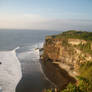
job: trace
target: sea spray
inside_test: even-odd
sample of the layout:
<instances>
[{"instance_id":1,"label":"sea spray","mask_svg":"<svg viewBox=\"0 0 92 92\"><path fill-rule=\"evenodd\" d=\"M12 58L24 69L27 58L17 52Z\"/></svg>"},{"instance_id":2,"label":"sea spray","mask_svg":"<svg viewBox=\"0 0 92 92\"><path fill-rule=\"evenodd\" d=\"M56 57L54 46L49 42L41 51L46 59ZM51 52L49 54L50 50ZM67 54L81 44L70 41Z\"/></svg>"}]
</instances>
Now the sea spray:
<instances>
[{"instance_id":1,"label":"sea spray","mask_svg":"<svg viewBox=\"0 0 92 92\"><path fill-rule=\"evenodd\" d=\"M33 63L34 65L34 63L37 64L39 63L40 67L40 70L46 80L50 82L53 86L54 87L56 87L56 85L50 80L48 78L45 74L42 67L41 63L36 61L36 59L40 60L40 56L42 53L43 52L39 50L43 47L44 42L43 44L43 42L38 42L40 43L37 43L31 46L26 46L25 48L29 49L28 50L19 54L18 57L21 59L19 60L23 60L25 57L26 60L31 57L31 60L34 60L32 61L34 62L31 61L31 64Z\"/></svg>"},{"instance_id":2,"label":"sea spray","mask_svg":"<svg viewBox=\"0 0 92 92\"><path fill-rule=\"evenodd\" d=\"M21 89L21 92L26 92L26 89L29 89L30 92L32 91L33 92L35 91L36 92L35 90L37 90L37 92L42 92L42 89L51 87L52 86L52 82L51 84L50 80L48 80L43 71L41 65L39 61L40 57L39 49L43 47L43 43L38 43L34 44L30 46L25 46L21 48L20 46L20 49L18 51L20 52L18 53L17 54L17 55L20 61L21 61L22 69L23 76L22 79L19 84L16 90L18 92L20 92Z\"/></svg>"},{"instance_id":3,"label":"sea spray","mask_svg":"<svg viewBox=\"0 0 92 92\"><path fill-rule=\"evenodd\" d=\"M25 59L29 59L31 56L31 59L35 61L34 59L39 59L40 58L39 55L39 49L37 48L42 48L43 46L43 42L39 42L39 43L34 44L30 46L28 46L20 47L21 52L17 53L18 58L21 60ZM25 51L25 49L26 49L26 50ZM37 63L38 63L38 62L37 61Z\"/></svg>"},{"instance_id":4,"label":"sea spray","mask_svg":"<svg viewBox=\"0 0 92 92\"><path fill-rule=\"evenodd\" d=\"M15 53L16 49L15 49L11 51L1 51L0 54L0 63L1 61L0 68L0 85L2 92L15 92L16 87L22 76L21 67L20 63L17 57L16 56L16 51Z\"/></svg>"}]
</instances>

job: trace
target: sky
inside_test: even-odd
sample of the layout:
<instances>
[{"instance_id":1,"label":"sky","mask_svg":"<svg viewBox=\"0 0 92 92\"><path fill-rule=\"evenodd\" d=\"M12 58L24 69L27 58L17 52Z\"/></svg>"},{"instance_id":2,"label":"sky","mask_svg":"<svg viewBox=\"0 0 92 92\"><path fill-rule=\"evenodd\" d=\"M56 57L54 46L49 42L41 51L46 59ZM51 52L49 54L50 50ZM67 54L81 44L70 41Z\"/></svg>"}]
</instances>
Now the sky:
<instances>
[{"instance_id":1,"label":"sky","mask_svg":"<svg viewBox=\"0 0 92 92\"><path fill-rule=\"evenodd\" d=\"M92 0L0 0L0 28L9 29L33 29L50 30L65 30L69 29L86 30L91 30L92 28Z\"/></svg>"}]
</instances>

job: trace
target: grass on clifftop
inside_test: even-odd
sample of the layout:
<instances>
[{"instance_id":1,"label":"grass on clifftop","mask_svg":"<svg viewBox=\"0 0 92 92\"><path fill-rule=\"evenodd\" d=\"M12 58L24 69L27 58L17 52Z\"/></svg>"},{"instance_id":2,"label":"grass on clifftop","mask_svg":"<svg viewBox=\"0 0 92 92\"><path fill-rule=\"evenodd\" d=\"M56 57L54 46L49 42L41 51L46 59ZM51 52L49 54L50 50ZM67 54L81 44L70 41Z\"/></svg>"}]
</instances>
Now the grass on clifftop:
<instances>
[{"instance_id":1,"label":"grass on clifftop","mask_svg":"<svg viewBox=\"0 0 92 92\"><path fill-rule=\"evenodd\" d=\"M66 46L68 46L69 49L70 45L68 44L68 40L69 38L74 39L78 39L85 40L88 42L84 44L80 43L81 44L74 46L79 49L85 53L87 53L92 54L92 32L81 31L71 30L69 31L67 31L60 34L49 36L48 36L47 40L46 38L47 43L52 44L53 40L51 39L63 39L62 45L65 47Z\"/></svg>"},{"instance_id":2,"label":"grass on clifftop","mask_svg":"<svg viewBox=\"0 0 92 92\"><path fill-rule=\"evenodd\" d=\"M69 31L67 31L57 35L54 35L51 37L56 38L72 38L77 39L90 40L91 42L92 38L92 32L81 31L71 30Z\"/></svg>"}]
</instances>

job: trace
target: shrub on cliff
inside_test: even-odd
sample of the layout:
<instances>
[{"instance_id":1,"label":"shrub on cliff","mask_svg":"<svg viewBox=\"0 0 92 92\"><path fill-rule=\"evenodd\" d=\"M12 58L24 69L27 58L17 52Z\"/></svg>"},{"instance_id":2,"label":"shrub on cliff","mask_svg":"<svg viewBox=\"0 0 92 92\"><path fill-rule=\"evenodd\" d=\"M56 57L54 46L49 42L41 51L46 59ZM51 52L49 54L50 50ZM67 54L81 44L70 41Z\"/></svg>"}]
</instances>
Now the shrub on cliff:
<instances>
[{"instance_id":1,"label":"shrub on cliff","mask_svg":"<svg viewBox=\"0 0 92 92\"><path fill-rule=\"evenodd\" d=\"M81 65L79 70L80 72L80 76L87 79L92 82L92 62L91 61L87 61L86 63Z\"/></svg>"},{"instance_id":2,"label":"shrub on cliff","mask_svg":"<svg viewBox=\"0 0 92 92\"><path fill-rule=\"evenodd\" d=\"M62 91L59 92L79 92L79 90L76 86L76 85L71 84L70 82L66 89L65 89Z\"/></svg>"},{"instance_id":3,"label":"shrub on cliff","mask_svg":"<svg viewBox=\"0 0 92 92\"><path fill-rule=\"evenodd\" d=\"M66 87L67 88L60 92L92 92L92 63L90 60L89 62L85 62L87 63L81 65L79 71L80 69L80 77L77 77L78 81L77 85L71 84L70 84Z\"/></svg>"},{"instance_id":4,"label":"shrub on cliff","mask_svg":"<svg viewBox=\"0 0 92 92\"><path fill-rule=\"evenodd\" d=\"M90 85L88 81L81 77L78 81L78 84L77 85L73 84L70 84L66 87L67 88L62 91L60 92L91 92L90 87Z\"/></svg>"},{"instance_id":5,"label":"shrub on cliff","mask_svg":"<svg viewBox=\"0 0 92 92\"><path fill-rule=\"evenodd\" d=\"M91 42L88 42L85 44L80 43L77 47L82 51L85 53L87 53L92 54L91 46Z\"/></svg>"},{"instance_id":6,"label":"shrub on cliff","mask_svg":"<svg viewBox=\"0 0 92 92\"><path fill-rule=\"evenodd\" d=\"M52 90L51 89L47 89L46 92L52 92Z\"/></svg>"}]
</instances>

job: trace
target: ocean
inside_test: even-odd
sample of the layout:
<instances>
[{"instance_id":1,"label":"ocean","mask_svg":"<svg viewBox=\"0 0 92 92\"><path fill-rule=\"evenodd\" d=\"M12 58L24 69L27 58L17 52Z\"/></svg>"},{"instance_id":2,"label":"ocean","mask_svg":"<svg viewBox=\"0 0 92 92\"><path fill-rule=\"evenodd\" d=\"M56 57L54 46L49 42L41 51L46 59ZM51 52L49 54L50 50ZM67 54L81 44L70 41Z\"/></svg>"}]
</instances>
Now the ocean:
<instances>
[{"instance_id":1,"label":"ocean","mask_svg":"<svg viewBox=\"0 0 92 92\"><path fill-rule=\"evenodd\" d=\"M12 70L12 72L9 71L7 72L12 74L13 71L18 70L14 73L18 74L17 77L13 77L16 75L12 75L12 77L12 78L8 80L7 75L5 75L6 80L14 83L15 81L16 83L16 78L18 79L19 77L19 82L17 79L17 84L15 88L14 92L42 92L43 89L52 87L52 85L47 79L44 75L39 60L39 50L35 49L37 48L41 48L43 45L45 38L45 36L55 34L61 33L57 31L38 30L23 30L7 29L0 29L0 61L2 62L2 66L0 65L1 66L0 71L0 72L4 70L1 69L2 68L3 64L2 60L6 60L6 58L8 58L7 61L6 66L10 63L7 62L14 61L15 61L15 63L11 62L15 65L16 61L15 59L16 59L15 55L12 56L14 53L10 53L16 48L17 48L16 53L15 53L19 61L17 62L19 62L21 66L22 76L21 81L20 78L21 74L18 73L18 71L20 72L19 67ZM7 82L8 84L7 88L5 82L7 81L3 82L2 78L0 78L0 88L2 91L3 92L10 92L10 91L6 89L12 89L12 85L10 86L8 85L10 82ZM6 68L7 71L9 67L11 68L12 65L11 65ZM11 80L14 78L15 78L15 80ZM6 53L1 53L4 52ZM13 92L12 90L11 92Z\"/></svg>"}]
</instances>

